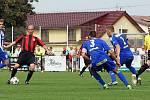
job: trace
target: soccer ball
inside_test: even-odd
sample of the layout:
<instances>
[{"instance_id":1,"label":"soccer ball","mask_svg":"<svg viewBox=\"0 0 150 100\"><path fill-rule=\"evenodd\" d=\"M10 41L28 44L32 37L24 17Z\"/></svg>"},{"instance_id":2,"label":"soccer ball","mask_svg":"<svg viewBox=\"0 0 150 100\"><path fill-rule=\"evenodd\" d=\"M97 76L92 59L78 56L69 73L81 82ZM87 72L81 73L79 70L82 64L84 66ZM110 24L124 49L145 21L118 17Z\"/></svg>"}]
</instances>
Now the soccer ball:
<instances>
[{"instance_id":1,"label":"soccer ball","mask_svg":"<svg viewBox=\"0 0 150 100\"><path fill-rule=\"evenodd\" d=\"M19 84L19 79L16 77L12 77L10 81L10 84L16 85Z\"/></svg>"}]
</instances>

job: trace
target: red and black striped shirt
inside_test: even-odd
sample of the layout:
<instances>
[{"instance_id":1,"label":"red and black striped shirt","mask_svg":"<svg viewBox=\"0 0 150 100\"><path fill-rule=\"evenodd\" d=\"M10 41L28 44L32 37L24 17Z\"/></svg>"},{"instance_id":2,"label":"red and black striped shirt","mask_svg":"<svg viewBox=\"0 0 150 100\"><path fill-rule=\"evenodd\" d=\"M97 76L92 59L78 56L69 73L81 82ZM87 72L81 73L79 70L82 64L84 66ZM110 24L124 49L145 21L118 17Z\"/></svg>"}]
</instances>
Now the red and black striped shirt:
<instances>
[{"instance_id":1,"label":"red and black striped shirt","mask_svg":"<svg viewBox=\"0 0 150 100\"><path fill-rule=\"evenodd\" d=\"M15 41L16 43L20 43L21 41L21 51L25 51L34 52L36 45L44 46L45 45L42 41L42 40L36 37L31 34L29 34L23 35L22 33L22 35L18 37Z\"/></svg>"}]
</instances>

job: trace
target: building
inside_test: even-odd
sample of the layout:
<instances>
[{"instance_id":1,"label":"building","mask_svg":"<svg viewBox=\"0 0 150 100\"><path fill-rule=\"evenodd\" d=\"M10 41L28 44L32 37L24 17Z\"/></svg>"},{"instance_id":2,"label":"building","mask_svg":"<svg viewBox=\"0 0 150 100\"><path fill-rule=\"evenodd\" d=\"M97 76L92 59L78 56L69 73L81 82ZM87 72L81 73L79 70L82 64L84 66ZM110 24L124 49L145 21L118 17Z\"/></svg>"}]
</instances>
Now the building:
<instances>
[{"instance_id":1,"label":"building","mask_svg":"<svg viewBox=\"0 0 150 100\"><path fill-rule=\"evenodd\" d=\"M115 29L115 32L120 33L140 33L144 32L142 28L124 11L102 11L98 12L76 12L56 13L44 13L38 14L28 15L27 20L27 24L32 24L36 26L38 34L35 34L39 37L45 42L49 45L53 46L54 50L59 52L61 51L63 47L70 46L78 47L82 44L81 43L85 38L90 30L95 30L100 33L103 34L105 33L105 29L107 25L113 25ZM104 35L104 39L108 38L106 37L108 36ZM67 41L68 39L68 43Z\"/></svg>"},{"instance_id":2,"label":"building","mask_svg":"<svg viewBox=\"0 0 150 100\"><path fill-rule=\"evenodd\" d=\"M144 31L146 33L148 33L148 26L150 26L150 16L132 16L132 17L137 23Z\"/></svg>"}]
</instances>

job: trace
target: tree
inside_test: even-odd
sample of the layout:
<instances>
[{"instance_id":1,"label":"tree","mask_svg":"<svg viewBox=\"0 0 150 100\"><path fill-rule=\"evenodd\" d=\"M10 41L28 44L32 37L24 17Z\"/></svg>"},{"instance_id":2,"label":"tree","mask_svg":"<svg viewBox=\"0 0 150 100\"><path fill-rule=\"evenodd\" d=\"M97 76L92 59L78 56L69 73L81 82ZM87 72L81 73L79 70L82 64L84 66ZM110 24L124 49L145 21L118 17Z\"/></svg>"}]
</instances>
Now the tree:
<instances>
[{"instance_id":1,"label":"tree","mask_svg":"<svg viewBox=\"0 0 150 100\"><path fill-rule=\"evenodd\" d=\"M10 33L8 34L6 34L7 39L6 37L6 39L10 40L10 38L9 34L11 33L9 27L10 29L12 25L13 26L18 29L20 27L25 27L26 25L27 16L28 14L32 14L36 12L33 12L34 7L33 7L31 3L34 2L38 2L38 0L0 0L0 18L4 18L5 19L6 33ZM15 34L16 37L19 32L16 32L16 36Z\"/></svg>"}]
</instances>

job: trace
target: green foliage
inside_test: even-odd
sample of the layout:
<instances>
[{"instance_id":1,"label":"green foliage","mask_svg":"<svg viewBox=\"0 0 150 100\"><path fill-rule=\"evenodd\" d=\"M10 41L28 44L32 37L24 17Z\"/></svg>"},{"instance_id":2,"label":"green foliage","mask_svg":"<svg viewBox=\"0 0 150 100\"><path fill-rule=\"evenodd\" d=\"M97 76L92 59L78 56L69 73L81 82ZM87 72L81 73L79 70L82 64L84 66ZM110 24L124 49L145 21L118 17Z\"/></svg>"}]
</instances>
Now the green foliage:
<instances>
[{"instance_id":1,"label":"green foliage","mask_svg":"<svg viewBox=\"0 0 150 100\"><path fill-rule=\"evenodd\" d=\"M24 27L26 26L27 14L32 14L36 12L33 12L34 7L32 6L31 2L38 2L38 0L0 0L0 18L1 18L5 19L6 33L8 41L10 38L11 29L10 29L13 24L14 28ZM17 31L17 34L21 32L22 31L23 31L22 29L21 31Z\"/></svg>"},{"instance_id":2,"label":"green foliage","mask_svg":"<svg viewBox=\"0 0 150 100\"><path fill-rule=\"evenodd\" d=\"M25 31L26 33L25 27L21 26L19 27L15 27L14 29L14 33L13 31L14 35L14 39L16 39L19 35L24 34L25 34ZM7 26L6 30L5 41L11 41L12 32L12 28L10 27L8 28Z\"/></svg>"}]
</instances>

